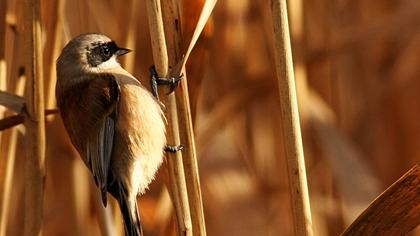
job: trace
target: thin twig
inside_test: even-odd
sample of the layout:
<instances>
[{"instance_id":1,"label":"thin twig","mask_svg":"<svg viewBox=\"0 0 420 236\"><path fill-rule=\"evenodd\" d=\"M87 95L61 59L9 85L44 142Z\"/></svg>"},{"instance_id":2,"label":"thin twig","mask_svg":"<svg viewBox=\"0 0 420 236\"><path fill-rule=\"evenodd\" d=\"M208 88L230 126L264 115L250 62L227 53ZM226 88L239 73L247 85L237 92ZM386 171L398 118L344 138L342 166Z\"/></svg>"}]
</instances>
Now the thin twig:
<instances>
[{"instance_id":1,"label":"thin twig","mask_svg":"<svg viewBox=\"0 0 420 236\"><path fill-rule=\"evenodd\" d=\"M26 147L27 153L25 167L25 201L24 236L39 235L41 231L42 222L43 202L44 181L45 173L45 127L44 104L43 82L42 63L42 55L40 5L39 0L24 0L25 33L26 68L27 75L26 102L27 119L25 119L26 135Z\"/></svg>"},{"instance_id":2,"label":"thin twig","mask_svg":"<svg viewBox=\"0 0 420 236\"><path fill-rule=\"evenodd\" d=\"M289 183L294 221L295 235L312 235L312 224L310 207L303 150L296 93L293 66L292 55L287 14L286 0L271 0L271 7L273 23L275 51L275 61L279 90L280 101L282 116L282 123L286 154Z\"/></svg>"},{"instance_id":3,"label":"thin twig","mask_svg":"<svg viewBox=\"0 0 420 236\"><path fill-rule=\"evenodd\" d=\"M189 99L187 77L185 70L183 74L184 78L181 80L179 88L175 92L179 117L180 133L181 139L186 147L185 149L183 162L185 171L188 194L189 205L191 209L193 235L201 236L205 236L206 234L204 215L201 191L198 169L195 141ZM167 36L168 48L172 50L168 52L169 58L169 64L174 65L182 58L181 51L182 36L181 33L182 31L180 26L182 25L180 14L180 1L171 1L173 2L164 5L164 19Z\"/></svg>"},{"instance_id":4,"label":"thin twig","mask_svg":"<svg viewBox=\"0 0 420 236\"><path fill-rule=\"evenodd\" d=\"M6 129L11 128L13 127L21 124L24 123L25 119L25 115L23 114L17 114L19 115L14 115L6 117L0 120L0 131L2 131ZM47 109L49 110L45 110L45 116L47 116L58 113L58 110L56 109Z\"/></svg>"},{"instance_id":5,"label":"thin twig","mask_svg":"<svg viewBox=\"0 0 420 236\"><path fill-rule=\"evenodd\" d=\"M167 159L168 163L170 188L177 218L178 224L178 235L192 235L190 210L188 203L188 198L181 152L177 152L173 155L169 155ZM159 0L147 0L146 2L149 25L150 30L154 62L159 75L165 77L168 75L168 53L166 45L163 25L161 8ZM172 93L167 96L162 96L162 101L165 105L166 108L165 113L168 123L167 138L168 143L172 145L179 145L180 141L178 119L176 104L175 95Z\"/></svg>"}]
</instances>

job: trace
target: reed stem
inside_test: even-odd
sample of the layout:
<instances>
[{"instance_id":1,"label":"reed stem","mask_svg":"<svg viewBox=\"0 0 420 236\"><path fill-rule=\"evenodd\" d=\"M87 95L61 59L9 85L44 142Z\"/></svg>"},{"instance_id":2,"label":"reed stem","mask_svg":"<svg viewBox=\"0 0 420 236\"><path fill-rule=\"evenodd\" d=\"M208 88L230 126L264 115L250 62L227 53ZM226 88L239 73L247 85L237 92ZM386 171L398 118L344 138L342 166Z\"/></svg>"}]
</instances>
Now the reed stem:
<instances>
[{"instance_id":1,"label":"reed stem","mask_svg":"<svg viewBox=\"0 0 420 236\"><path fill-rule=\"evenodd\" d=\"M170 191L175 209L178 225L178 235L192 235L192 231L190 211L188 203L188 197L181 151L174 154L168 154L167 158L169 173ZM158 74L163 77L167 77L169 68L168 61L168 50L166 44L162 16L162 12L159 0L147 0L146 2L152 46L154 63ZM168 145L179 145L180 143L179 126L176 99L174 93L172 93L167 96L162 96L162 103L166 106L165 115L168 121L167 138Z\"/></svg>"},{"instance_id":2,"label":"reed stem","mask_svg":"<svg viewBox=\"0 0 420 236\"><path fill-rule=\"evenodd\" d=\"M26 147L27 153L25 163L25 199L24 236L37 235L41 234L43 205L43 199L45 168L45 126L44 103L43 82L42 59L41 27L40 16L40 0L24 0L25 43L27 83L26 84L26 110L27 116L25 120L26 134Z\"/></svg>"},{"instance_id":3,"label":"reed stem","mask_svg":"<svg viewBox=\"0 0 420 236\"><path fill-rule=\"evenodd\" d=\"M191 209L191 214L193 235L202 236L206 235L205 223L199 175L193 127L189 100L187 76L184 67L183 69L183 78L180 83L179 87L175 92L178 110L181 139L186 148L184 152L183 161L185 171L188 194L189 205ZM171 2L171 4L165 4L163 11L164 13L163 17L164 21L165 29L167 36L168 48L172 50L168 52L170 65L175 65L182 59L181 48L183 38L182 37L182 31L180 26L182 26L180 11L181 6L181 2L176 0ZM175 77L179 75L171 75Z\"/></svg>"},{"instance_id":4,"label":"reed stem","mask_svg":"<svg viewBox=\"0 0 420 236\"><path fill-rule=\"evenodd\" d=\"M5 48L6 26L7 0L0 0L0 52L0 90L6 90L6 78L7 70L5 54ZM2 112L5 108L0 108L0 118L4 117L3 116Z\"/></svg>"},{"instance_id":5,"label":"reed stem","mask_svg":"<svg viewBox=\"0 0 420 236\"><path fill-rule=\"evenodd\" d=\"M289 31L288 21L286 0L271 0L271 6L274 36L275 56L275 61L279 91L282 119L282 123L286 154L289 184L294 220L295 235L313 235L309 196L306 175L305 164L301 134L294 76L292 54Z\"/></svg>"}]
</instances>

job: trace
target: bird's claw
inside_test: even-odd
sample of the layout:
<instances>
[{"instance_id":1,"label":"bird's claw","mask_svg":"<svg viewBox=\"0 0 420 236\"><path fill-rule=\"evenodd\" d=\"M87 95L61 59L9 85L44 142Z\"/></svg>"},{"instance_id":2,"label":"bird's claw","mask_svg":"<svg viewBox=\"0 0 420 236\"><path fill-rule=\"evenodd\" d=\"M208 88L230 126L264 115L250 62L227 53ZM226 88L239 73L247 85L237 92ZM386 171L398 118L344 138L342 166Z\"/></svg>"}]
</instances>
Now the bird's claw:
<instances>
[{"instance_id":1,"label":"bird's claw","mask_svg":"<svg viewBox=\"0 0 420 236\"><path fill-rule=\"evenodd\" d=\"M173 146L169 145L166 145L165 150L166 152L175 153L179 151L182 151L184 149L184 145L180 144L182 145Z\"/></svg>"},{"instance_id":2,"label":"bird's claw","mask_svg":"<svg viewBox=\"0 0 420 236\"><path fill-rule=\"evenodd\" d=\"M158 85L169 85L170 87L170 89L168 93L169 94L173 92L177 86L179 82L183 77L184 75L182 74L176 77L165 78L159 77L159 76L154 65L152 66L151 66L149 70L151 79L150 81L151 85L152 91L153 96L159 101L158 88L157 90Z\"/></svg>"}]
</instances>

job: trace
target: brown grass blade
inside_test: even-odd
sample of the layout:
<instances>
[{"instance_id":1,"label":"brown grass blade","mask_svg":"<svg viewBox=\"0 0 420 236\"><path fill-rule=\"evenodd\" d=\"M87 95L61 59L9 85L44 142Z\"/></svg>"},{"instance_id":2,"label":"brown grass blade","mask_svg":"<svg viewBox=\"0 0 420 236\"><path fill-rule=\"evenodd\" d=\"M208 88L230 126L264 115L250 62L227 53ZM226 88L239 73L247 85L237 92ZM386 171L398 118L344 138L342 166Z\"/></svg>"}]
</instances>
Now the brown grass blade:
<instances>
[{"instance_id":1,"label":"brown grass blade","mask_svg":"<svg viewBox=\"0 0 420 236\"><path fill-rule=\"evenodd\" d=\"M420 165L418 163L380 195L346 230L342 235L344 236L351 235L405 235L415 228L416 226L420 224Z\"/></svg>"},{"instance_id":2,"label":"brown grass blade","mask_svg":"<svg viewBox=\"0 0 420 236\"><path fill-rule=\"evenodd\" d=\"M21 114L17 115L15 115L6 117L0 120L0 131L13 127L20 124L24 123L25 119L25 115ZM47 116L58 113L58 110L54 109L50 109L45 111L45 116Z\"/></svg>"},{"instance_id":3,"label":"brown grass blade","mask_svg":"<svg viewBox=\"0 0 420 236\"><path fill-rule=\"evenodd\" d=\"M207 0L204 5L199 19L197 23L197 25L188 47L186 51L183 55L183 57L181 61L179 61L177 65L173 67L172 72L171 70L170 75L175 76L180 75L182 70L183 70L191 52L194 47L212 12L217 2L217 0Z\"/></svg>"},{"instance_id":4,"label":"brown grass blade","mask_svg":"<svg viewBox=\"0 0 420 236\"><path fill-rule=\"evenodd\" d=\"M15 126L23 123L25 119L26 118L22 115L13 115L15 116L11 116L1 119L0 122L0 131L7 130L5 129L11 128Z\"/></svg>"},{"instance_id":5,"label":"brown grass blade","mask_svg":"<svg viewBox=\"0 0 420 236\"><path fill-rule=\"evenodd\" d=\"M0 91L0 105L2 105L8 108L17 113L18 113L22 112L25 102L25 98L20 96L3 91Z\"/></svg>"}]
</instances>

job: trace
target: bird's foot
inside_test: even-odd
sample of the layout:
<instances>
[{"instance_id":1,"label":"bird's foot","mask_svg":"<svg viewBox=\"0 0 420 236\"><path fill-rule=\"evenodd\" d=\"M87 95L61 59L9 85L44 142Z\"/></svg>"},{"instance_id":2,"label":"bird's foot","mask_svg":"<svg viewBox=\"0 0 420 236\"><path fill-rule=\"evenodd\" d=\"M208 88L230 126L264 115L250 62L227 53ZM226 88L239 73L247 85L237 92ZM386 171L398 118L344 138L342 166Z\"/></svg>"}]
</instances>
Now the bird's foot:
<instances>
[{"instance_id":1,"label":"bird's foot","mask_svg":"<svg viewBox=\"0 0 420 236\"><path fill-rule=\"evenodd\" d=\"M166 152L175 153L179 151L182 151L184 149L184 145L180 144L182 145L173 146L169 145L166 145L165 150Z\"/></svg>"},{"instance_id":2,"label":"bird's foot","mask_svg":"<svg viewBox=\"0 0 420 236\"><path fill-rule=\"evenodd\" d=\"M179 82L183 77L183 74L177 77L164 78L160 77L159 76L154 65L152 66L151 66L149 70L151 79L150 81L153 95L159 102L159 98L157 86L160 85L168 85L170 86L170 90L168 94L173 92L177 86Z\"/></svg>"}]
</instances>

